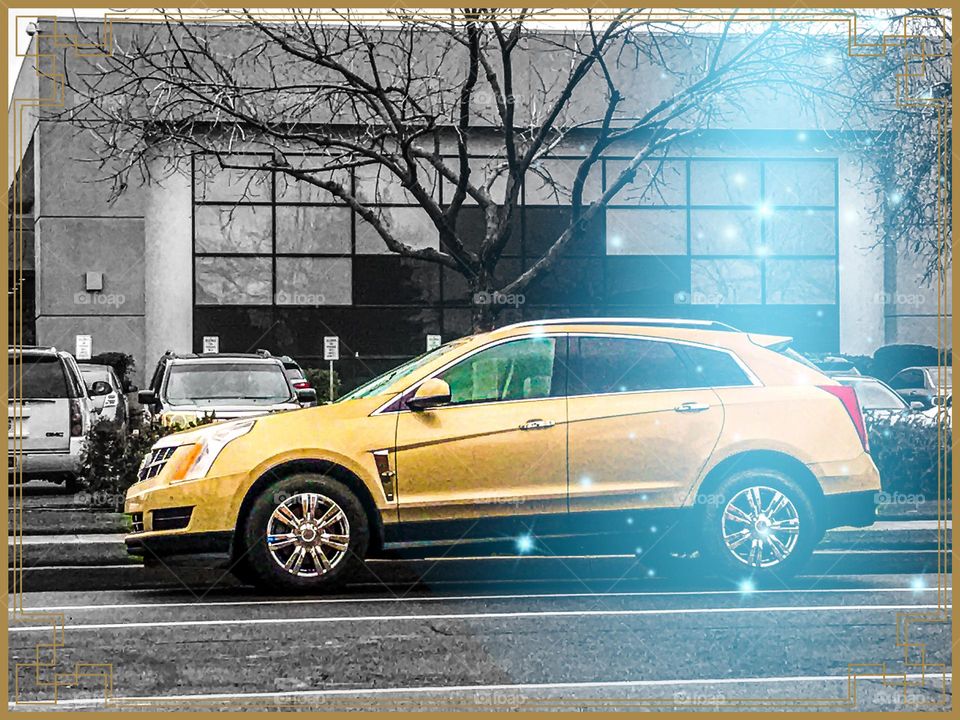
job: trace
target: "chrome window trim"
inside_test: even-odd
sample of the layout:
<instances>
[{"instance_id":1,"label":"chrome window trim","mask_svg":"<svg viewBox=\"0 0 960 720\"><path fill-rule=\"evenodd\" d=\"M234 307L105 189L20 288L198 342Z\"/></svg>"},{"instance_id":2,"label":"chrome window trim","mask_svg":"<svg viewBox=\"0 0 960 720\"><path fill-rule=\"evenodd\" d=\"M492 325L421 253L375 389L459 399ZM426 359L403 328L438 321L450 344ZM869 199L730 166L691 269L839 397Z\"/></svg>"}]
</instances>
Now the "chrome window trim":
<instances>
[{"instance_id":1,"label":"chrome window trim","mask_svg":"<svg viewBox=\"0 0 960 720\"><path fill-rule=\"evenodd\" d=\"M435 411L451 408L473 407L510 402L525 402L567 398L601 397L615 395L624 395L701 390L726 389L748 387L762 387L763 383L757 377L733 350L701 342L629 333L577 331L560 331L544 333L537 332L505 337L477 348L449 362L432 373L390 397L386 402L377 407L370 416L386 414L398 414L413 412L409 410L384 410L399 398L458 363L483 350L511 341L542 337L609 337L686 345L724 353L730 356L744 373L750 384L744 385L732 385L670 388L576 395L565 394L563 396L509 400L495 400L436 407Z\"/></svg>"}]
</instances>

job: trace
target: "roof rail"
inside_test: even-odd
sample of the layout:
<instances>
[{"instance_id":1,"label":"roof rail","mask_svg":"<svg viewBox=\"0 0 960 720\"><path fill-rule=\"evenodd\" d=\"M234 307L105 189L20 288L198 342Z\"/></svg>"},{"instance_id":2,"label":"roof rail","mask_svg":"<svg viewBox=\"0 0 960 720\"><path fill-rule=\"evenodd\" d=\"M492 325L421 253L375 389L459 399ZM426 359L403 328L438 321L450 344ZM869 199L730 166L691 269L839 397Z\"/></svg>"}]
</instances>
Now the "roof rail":
<instances>
[{"instance_id":1,"label":"roof rail","mask_svg":"<svg viewBox=\"0 0 960 720\"><path fill-rule=\"evenodd\" d=\"M678 328L694 328L730 332L741 332L737 328L722 322L710 320L697 320L669 318L610 317L606 318L590 317L592 318L560 318L526 321L509 325L504 327L513 328L565 324L590 325L625 325Z\"/></svg>"}]
</instances>

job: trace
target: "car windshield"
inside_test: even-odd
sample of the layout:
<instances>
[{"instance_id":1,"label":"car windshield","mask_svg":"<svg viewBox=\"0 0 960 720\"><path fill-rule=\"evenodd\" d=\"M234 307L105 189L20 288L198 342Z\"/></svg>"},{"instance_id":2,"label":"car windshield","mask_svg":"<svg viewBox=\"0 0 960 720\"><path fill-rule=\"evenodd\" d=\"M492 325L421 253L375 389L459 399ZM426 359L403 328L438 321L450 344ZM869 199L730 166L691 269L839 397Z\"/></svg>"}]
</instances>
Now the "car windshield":
<instances>
[{"instance_id":1,"label":"car windshield","mask_svg":"<svg viewBox=\"0 0 960 720\"><path fill-rule=\"evenodd\" d=\"M340 398L337 402L342 402L348 400L372 397L379 394L387 387L396 381L446 353L466 341L466 337L450 342L416 357L397 367L381 375L376 377Z\"/></svg>"},{"instance_id":2,"label":"car windshield","mask_svg":"<svg viewBox=\"0 0 960 720\"><path fill-rule=\"evenodd\" d=\"M12 355L8 361L9 397L25 399L51 399L71 397L64 372L63 366L59 358L53 355L33 356L24 354L20 367L15 367Z\"/></svg>"},{"instance_id":3,"label":"car windshield","mask_svg":"<svg viewBox=\"0 0 960 720\"><path fill-rule=\"evenodd\" d=\"M871 380L840 379L840 383L854 388L863 410L902 410L907 408L905 401L897 394L879 382Z\"/></svg>"},{"instance_id":4,"label":"car windshield","mask_svg":"<svg viewBox=\"0 0 960 720\"><path fill-rule=\"evenodd\" d=\"M165 386L164 397L170 405L213 405L235 404L266 405L291 401L293 397L286 377L280 365L270 362L259 363L199 362L195 363L176 363L171 365Z\"/></svg>"}]
</instances>

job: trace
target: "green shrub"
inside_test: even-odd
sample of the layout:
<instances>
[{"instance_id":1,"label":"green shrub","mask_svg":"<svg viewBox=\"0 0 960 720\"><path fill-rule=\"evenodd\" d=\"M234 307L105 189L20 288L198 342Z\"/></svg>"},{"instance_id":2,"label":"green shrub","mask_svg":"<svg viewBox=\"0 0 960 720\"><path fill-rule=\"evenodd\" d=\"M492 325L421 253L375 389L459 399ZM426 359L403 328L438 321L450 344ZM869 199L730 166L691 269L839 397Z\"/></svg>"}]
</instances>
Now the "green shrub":
<instances>
[{"instance_id":1,"label":"green shrub","mask_svg":"<svg viewBox=\"0 0 960 720\"><path fill-rule=\"evenodd\" d=\"M183 427L171 427L164 425L156 418L125 430L123 426L105 419L96 423L88 433L81 461L81 476L79 484L90 506L120 510L128 488L137 481L137 474L143 457L159 439L176 431L205 424L210 420L193 422Z\"/></svg>"},{"instance_id":2,"label":"green shrub","mask_svg":"<svg viewBox=\"0 0 960 720\"><path fill-rule=\"evenodd\" d=\"M332 399L330 396L330 371L326 368L304 368L303 372L313 388L317 391L318 403L321 404L332 401L340 396L341 392L341 381L339 375L335 370L333 371L334 393Z\"/></svg>"},{"instance_id":3,"label":"green shrub","mask_svg":"<svg viewBox=\"0 0 960 720\"><path fill-rule=\"evenodd\" d=\"M871 454L880 472L883 491L925 496L926 500L935 501L938 495L938 474L941 462L947 464L939 476L945 478L947 496L951 496L952 458L951 446L952 438L952 429L949 425L939 426L924 415L904 412L888 414L867 414L866 418ZM948 449L942 458L941 448Z\"/></svg>"}]
</instances>

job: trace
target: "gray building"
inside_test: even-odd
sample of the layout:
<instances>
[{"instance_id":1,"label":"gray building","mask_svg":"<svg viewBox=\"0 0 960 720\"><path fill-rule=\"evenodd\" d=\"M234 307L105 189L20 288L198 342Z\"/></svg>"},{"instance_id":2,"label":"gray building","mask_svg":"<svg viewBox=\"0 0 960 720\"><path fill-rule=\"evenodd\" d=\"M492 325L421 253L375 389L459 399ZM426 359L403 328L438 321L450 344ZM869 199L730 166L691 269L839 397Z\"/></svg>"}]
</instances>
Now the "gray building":
<instances>
[{"instance_id":1,"label":"gray building","mask_svg":"<svg viewBox=\"0 0 960 720\"><path fill-rule=\"evenodd\" d=\"M263 348L292 355L308 366L321 365L323 335L339 335L345 355L340 367L349 384L424 350L427 336L455 337L470 331L470 292L460 276L435 264L393 256L362 217L328 194L269 170L238 176L202 154L185 156L176 171L127 188L112 200L110 183L99 179L97 142L73 126L44 119L48 110L24 99L55 99L61 90L49 69L38 75L34 58L49 56L75 66L82 61L73 50L49 52L62 44L63 27L46 22L35 37L17 82L8 118L16 131L9 160L17 179L10 191L11 216L23 232L11 233L11 260L17 252L20 271L11 270L10 286L22 290L24 339L73 350L77 336L92 336L93 352L120 351L133 355L142 375L164 350L199 351L213 337L224 352ZM657 161L658 184L652 190L642 176L620 193L553 272L500 315L499 322L554 316L615 315L673 316L718 319L747 330L792 335L801 349L866 355L889 343L937 343L937 289L921 283L922 266L916 257L884 247L876 208L884 192L869 180L869 158L843 149L827 120L776 101L756 99L720 126L682 142ZM526 181L519 224L501 262L505 275L515 274L536 260L569 218L568 200L532 175ZM404 188L370 178L359 168L349 182L374 197L385 219L410 244L436 246L438 233ZM480 120L473 132L474 172L484 176L496 163L496 133ZM632 154L628 143L606 155L587 185L587 201L596 197ZM571 176L584 152L576 142L566 142L542 163L553 177ZM661 83L655 67L632 67L630 83L657 93ZM449 199L450 185L433 177L432 190L441 203ZM467 207L461 221L469 228L479 210ZM589 112L589 98L571 106L571 113Z\"/></svg>"}]
</instances>

